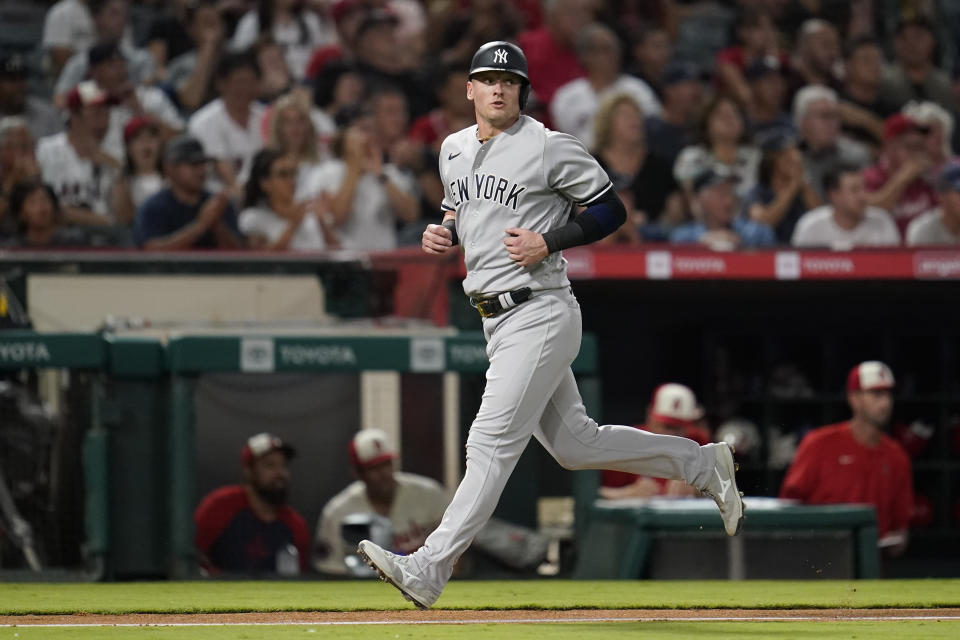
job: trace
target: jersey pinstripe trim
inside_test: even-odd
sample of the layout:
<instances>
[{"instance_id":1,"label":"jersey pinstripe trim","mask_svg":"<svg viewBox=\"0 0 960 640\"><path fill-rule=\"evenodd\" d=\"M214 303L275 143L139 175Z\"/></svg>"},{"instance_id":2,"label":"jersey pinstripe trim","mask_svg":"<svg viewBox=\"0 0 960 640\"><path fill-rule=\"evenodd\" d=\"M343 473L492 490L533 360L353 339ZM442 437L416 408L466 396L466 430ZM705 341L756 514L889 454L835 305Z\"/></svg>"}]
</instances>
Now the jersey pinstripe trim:
<instances>
[{"instance_id":1,"label":"jersey pinstripe trim","mask_svg":"<svg viewBox=\"0 0 960 640\"><path fill-rule=\"evenodd\" d=\"M608 182L604 187L587 199L583 201L576 203L580 206L586 207L590 206L601 199L609 190L613 188L612 182Z\"/></svg>"}]
</instances>

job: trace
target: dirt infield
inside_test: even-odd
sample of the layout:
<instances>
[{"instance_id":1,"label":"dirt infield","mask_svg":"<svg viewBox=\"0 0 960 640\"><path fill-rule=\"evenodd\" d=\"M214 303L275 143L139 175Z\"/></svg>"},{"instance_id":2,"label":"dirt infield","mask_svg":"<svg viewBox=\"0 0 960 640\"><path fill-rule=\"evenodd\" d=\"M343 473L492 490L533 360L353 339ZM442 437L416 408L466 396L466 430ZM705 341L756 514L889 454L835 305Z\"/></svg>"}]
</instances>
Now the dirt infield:
<instances>
[{"instance_id":1,"label":"dirt infield","mask_svg":"<svg viewBox=\"0 0 960 640\"><path fill-rule=\"evenodd\" d=\"M935 609L643 609L599 610L593 609L563 610L469 610L310 612L234 613L207 614L45 615L0 616L0 626L49 625L69 626L92 625L131 625L306 624L332 624L435 623L462 624L488 622L535 622L603 620L616 621L722 619L756 620L761 619L796 619L829 621L867 619L960 618L960 608Z\"/></svg>"}]
</instances>

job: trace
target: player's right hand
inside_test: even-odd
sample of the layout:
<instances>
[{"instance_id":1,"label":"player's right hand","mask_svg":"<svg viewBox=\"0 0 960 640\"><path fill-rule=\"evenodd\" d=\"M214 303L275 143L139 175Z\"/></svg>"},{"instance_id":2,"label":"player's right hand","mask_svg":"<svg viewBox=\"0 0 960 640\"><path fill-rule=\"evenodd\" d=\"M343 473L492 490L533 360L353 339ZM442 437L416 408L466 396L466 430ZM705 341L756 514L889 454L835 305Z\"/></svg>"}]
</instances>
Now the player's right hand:
<instances>
[{"instance_id":1,"label":"player's right hand","mask_svg":"<svg viewBox=\"0 0 960 640\"><path fill-rule=\"evenodd\" d=\"M422 235L422 241L421 245L424 252L437 255L445 254L453 247L451 231L442 225L432 224L428 224Z\"/></svg>"}]
</instances>

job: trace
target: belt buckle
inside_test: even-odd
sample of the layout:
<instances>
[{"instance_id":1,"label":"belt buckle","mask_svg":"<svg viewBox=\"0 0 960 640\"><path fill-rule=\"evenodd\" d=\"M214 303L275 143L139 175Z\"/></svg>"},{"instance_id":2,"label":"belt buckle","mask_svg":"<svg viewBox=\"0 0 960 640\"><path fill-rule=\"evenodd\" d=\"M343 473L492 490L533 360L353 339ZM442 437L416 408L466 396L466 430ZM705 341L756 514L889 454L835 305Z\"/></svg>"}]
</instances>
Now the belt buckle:
<instances>
[{"instance_id":1,"label":"belt buckle","mask_svg":"<svg viewBox=\"0 0 960 640\"><path fill-rule=\"evenodd\" d=\"M494 299L484 299L478 301L475 306L480 315L484 318L487 318L496 315L497 311L491 307L495 306L491 303L495 301Z\"/></svg>"}]
</instances>

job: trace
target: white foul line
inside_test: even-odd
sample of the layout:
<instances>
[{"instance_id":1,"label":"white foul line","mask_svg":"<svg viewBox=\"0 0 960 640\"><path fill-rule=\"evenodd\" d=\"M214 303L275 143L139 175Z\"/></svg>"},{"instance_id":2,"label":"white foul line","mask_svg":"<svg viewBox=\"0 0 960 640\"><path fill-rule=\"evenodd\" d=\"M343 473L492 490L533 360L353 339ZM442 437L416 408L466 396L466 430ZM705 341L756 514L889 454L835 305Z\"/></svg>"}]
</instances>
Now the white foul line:
<instances>
[{"instance_id":1,"label":"white foul line","mask_svg":"<svg viewBox=\"0 0 960 640\"><path fill-rule=\"evenodd\" d=\"M413 621L407 620L383 621L317 621L313 622L301 621L277 622L232 622L216 623L212 622L162 623L72 623L42 624L37 623L21 624L0 624L0 628L25 628L46 627L55 628L98 627L197 627L286 626L379 626L402 625L440 625L509 624L583 623L646 622L782 622L787 621L810 622L913 621L960 621L960 616L880 616L846 617L790 616L760 617L660 617L624 618L604 617L559 619L555 618L539 619L481 619Z\"/></svg>"}]
</instances>

